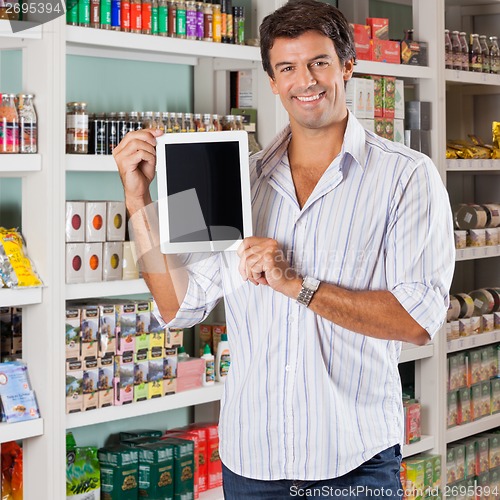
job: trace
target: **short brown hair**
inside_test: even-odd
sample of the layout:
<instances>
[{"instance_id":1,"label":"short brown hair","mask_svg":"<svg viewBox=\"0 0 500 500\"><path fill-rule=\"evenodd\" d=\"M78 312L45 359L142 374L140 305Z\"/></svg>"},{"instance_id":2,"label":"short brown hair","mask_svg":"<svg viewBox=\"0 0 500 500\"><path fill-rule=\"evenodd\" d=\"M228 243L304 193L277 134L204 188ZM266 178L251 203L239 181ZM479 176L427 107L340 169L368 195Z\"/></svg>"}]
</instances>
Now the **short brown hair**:
<instances>
[{"instance_id":1,"label":"short brown hair","mask_svg":"<svg viewBox=\"0 0 500 500\"><path fill-rule=\"evenodd\" d=\"M337 55L342 64L351 59L355 60L356 55L352 30L347 20L340 10L333 6L317 0L292 0L271 14L265 17L260 27L260 47L263 67L270 77L274 79L274 73L270 63L269 53L277 37L296 38L309 31L316 31L331 39L335 47Z\"/></svg>"}]
</instances>

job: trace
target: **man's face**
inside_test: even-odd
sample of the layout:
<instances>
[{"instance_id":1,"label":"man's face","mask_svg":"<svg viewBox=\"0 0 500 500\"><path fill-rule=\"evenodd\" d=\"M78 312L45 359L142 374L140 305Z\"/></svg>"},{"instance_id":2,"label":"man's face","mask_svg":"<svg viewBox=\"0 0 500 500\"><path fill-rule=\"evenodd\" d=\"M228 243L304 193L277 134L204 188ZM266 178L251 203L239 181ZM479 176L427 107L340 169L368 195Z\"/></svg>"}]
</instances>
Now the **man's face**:
<instances>
[{"instance_id":1,"label":"man's face","mask_svg":"<svg viewBox=\"0 0 500 500\"><path fill-rule=\"evenodd\" d=\"M347 114L344 85L345 81L351 78L353 69L353 60L341 65L332 40L317 31L309 31L296 38L277 38L270 52L270 61L274 74L274 78L270 80L272 90L274 94L279 95L284 106L289 115L292 126L297 126L308 129L323 129L336 124L344 119Z\"/></svg>"}]
</instances>

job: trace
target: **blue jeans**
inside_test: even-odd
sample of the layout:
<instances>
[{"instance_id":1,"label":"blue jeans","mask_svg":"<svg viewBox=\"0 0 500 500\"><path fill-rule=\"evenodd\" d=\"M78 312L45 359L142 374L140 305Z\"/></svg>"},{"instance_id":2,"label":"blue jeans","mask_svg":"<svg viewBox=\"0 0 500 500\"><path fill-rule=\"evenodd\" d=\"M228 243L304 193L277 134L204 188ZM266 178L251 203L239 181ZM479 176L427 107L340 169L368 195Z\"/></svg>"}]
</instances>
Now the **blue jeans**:
<instances>
[{"instance_id":1,"label":"blue jeans","mask_svg":"<svg viewBox=\"0 0 500 500\"><path fill-rule=\"evenodd\" d=\"M354 470L338 478L314 481L286 480L260 480L245 478L234 473L222 465L224 497L225 500L277 500L293 498L311 498L371 500L402 499L402 488L400 478L401 451L399 444L377 454Z\"/></svg>"}]
</instances>

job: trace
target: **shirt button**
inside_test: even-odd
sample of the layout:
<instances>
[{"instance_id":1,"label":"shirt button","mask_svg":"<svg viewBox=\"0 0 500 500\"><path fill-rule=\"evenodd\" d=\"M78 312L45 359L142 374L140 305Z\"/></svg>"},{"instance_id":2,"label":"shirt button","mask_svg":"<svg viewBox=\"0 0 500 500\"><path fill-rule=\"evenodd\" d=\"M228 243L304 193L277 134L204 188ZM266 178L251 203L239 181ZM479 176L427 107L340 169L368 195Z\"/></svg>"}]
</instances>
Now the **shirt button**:
<instances>
[{"instance_id":1,"label":"shirt button","mask_svg":"<svg viewBox=\"0 0 500 500\"><path fill-rule=\"evenodd\" d=\"M290 365L286 365L285 369L288 373L289 372L291 368Z\"/></svg>"}]
</instances>

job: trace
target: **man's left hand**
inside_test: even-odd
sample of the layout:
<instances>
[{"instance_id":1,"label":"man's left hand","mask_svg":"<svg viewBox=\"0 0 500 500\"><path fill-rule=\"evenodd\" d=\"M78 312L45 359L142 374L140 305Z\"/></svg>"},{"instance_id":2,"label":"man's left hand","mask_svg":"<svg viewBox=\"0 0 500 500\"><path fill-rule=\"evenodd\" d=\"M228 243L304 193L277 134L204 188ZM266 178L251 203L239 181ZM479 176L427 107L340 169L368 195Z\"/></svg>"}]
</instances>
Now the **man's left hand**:
<instances>
[{"instance_id":1,"label":"man's left hand","mask_svg":"<svg viewBox=\"0 0 500 500\"><path fill-rule=\"evenodd\" d=\"M267 285L277 291L294 298L297 296L302 281L296 271L291 268L276 240L269 238L253 237L249 237L244 239L237 252L240 257L239 271L244 280L248 280L257 285Z\"/></svg>"}]
</instances>

